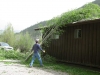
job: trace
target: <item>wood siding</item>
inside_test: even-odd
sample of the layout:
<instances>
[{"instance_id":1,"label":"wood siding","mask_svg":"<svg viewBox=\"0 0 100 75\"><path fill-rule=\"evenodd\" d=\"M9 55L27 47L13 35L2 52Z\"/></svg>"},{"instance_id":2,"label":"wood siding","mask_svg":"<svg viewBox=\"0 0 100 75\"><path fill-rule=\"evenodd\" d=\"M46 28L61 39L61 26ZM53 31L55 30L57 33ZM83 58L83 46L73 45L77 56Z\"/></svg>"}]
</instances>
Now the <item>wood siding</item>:
<instances>
[{"instance_id":1,"label":"wood siding","mask_svg":"<svg viewBox=\"0 0 100 75\"><path fill-rule=\"evenodd\" d=\"M79 23L79 25L67 26L68 27L64 28L65 32L61 35L59 39L53 39L50 44L49 47L46 48L46 49L48 53L49 54L53 56L62 61L68 62L71 63L86 65L91 66L100 67L100 22L93 22L88 23L85 23L84 25L84 23L80 25ZM81 29L82 33L82 37L80 38L74 38L74 33L75 29Z\"/></svg>"}]
</instances>

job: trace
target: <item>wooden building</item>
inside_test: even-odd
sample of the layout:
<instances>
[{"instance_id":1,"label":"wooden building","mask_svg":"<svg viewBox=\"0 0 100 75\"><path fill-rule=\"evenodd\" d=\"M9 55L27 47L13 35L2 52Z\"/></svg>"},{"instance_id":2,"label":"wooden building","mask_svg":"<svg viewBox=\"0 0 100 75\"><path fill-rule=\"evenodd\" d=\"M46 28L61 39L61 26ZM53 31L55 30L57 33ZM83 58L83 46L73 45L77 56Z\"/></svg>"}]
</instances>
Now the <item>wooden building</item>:
<instances>
[{"instance_id":1,"label":"wooden building","mask_svg":"<svg viewBox=\"0 0 100 75\"><path fill-rule=\"evenodd\" d=\"M90 66L99 67L100 69L100 19L96 19L94 20L82 21L69 24L66 25L66 27L63 27L64 32L63 34L52 39L50 45L49 43L49 47L46 47L46 50L49 55L50 53L50 55L55 57L59 60L64 62L77 64Z\"/></svg>"}]
</instances>

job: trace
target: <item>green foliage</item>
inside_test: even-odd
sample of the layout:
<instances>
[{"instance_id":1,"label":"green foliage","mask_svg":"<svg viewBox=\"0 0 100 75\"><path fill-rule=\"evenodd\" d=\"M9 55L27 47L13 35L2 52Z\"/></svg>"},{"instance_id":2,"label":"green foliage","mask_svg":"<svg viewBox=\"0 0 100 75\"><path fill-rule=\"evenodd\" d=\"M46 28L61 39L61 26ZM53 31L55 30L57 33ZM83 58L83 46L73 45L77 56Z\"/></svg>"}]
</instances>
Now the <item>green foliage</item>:
<instances>
[{"instance_id":1,"label":"green foliage","mask_svg":"<svg viewBox=\"0 0 100 75\"><path fill-rule=\"evenodd\" d=\"M33 44L33 40L27 31L25 34L20 34L16 35L18 34L15 35L12 25L9 23L6 28L2 34L1 36L0 34L0 41L5 42L14 47L15 50L19 49L22 51L20 52L25 52L25 54L28 50L29 51Z\"/></svg>"},{"instance_id":2,"label":"green foliage","mask_svg":"<svg viewBox=\"0 0 100 75\"><path fill-rule=\"evenodd\" d=\"M15 36L13 28L11 23L9 23L6 28L2 34L0 38L1 38L1 41L6 42L12 46L14 46L15 38Z\"/></svg>"},{"instance_id":3,"label":"green foliage","mask_svg":"<svg viewBox=\"0 0 100 75\"><path fill-rule=\"evenodd\" d=\"M47 54L46 55L42 57L44 63L56 63L56 58L53 57Z\"/></svg>"},{"instance_id":4,"label":"green foliage","mask_svg":"<svg viewBox=\"0 0 100 75\"><path fill-rule=\"evenodd\" d=\"M28 33L27 31L25 34L20 34L16 35L16 39L15 48L18 48L22 51L20 52L25 52L25 53L29 51L30 51L31 48L33 44L33 40Z\"/></svg>"},{"instance_id":5,"label":"green foliage","mask_svg":"<svg viewBox=\"0 0 100 75\"><path fill-rule=\"evenodd\" d=\"M0 50L0 59L23 59L24 58L24 54L21 53L17 51L11 50L12 51Z\"/></svg>"},{"instance_id":6,"label":"green foliage","mask_svg":"<svg viewBox=\"0 0 100 75\"><path fill-rule=\"evenodd\" d=\"M66 12L62 14L60 15L62 16L59 16L50 20L49 19L48 25L59 25L60 27L70 23L79 21L84 20L88 20L100 18L100 13L99 15L100 11L100 6L97 5L92 3L88 3L90 4L87 4L82 7L78 9L73 10L68 12Z\"/></svg>"}]
</instances>

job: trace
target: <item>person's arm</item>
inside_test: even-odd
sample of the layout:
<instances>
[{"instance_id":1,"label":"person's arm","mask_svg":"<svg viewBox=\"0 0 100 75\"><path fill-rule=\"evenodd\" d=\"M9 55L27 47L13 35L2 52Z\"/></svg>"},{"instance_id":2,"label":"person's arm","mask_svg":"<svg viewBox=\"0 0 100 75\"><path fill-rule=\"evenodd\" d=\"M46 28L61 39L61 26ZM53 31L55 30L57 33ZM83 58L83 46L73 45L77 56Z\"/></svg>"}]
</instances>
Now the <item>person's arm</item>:
<instances>
[{"instance_id":1,"label":"person's arm","mask_svg":"<svg viewBox=\"0 0 100 75\"><path fill-rule=\"evenodd\" d=\"M39 51L40 50L42 50L41 46L38 44Z\"/></svg>"},{"instance_id":2,"label":"person's arm","mask_svg":"<svg viewBox=\"0 0 100 75\"><path fill-rule=\"evenodd\" d=\"M40 45L38 43L39 50L40 50L45 53L44 49L43 51Z\"/></svg>"}]
</instances>

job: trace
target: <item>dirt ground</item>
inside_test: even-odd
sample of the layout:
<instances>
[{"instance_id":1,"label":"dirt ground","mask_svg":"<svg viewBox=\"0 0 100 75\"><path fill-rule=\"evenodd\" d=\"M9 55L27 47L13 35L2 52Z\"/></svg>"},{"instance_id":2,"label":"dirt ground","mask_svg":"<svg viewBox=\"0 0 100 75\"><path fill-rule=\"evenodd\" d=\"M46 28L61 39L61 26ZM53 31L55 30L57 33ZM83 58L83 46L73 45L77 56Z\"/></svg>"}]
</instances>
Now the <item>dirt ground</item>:
<instances>
[{"instance_id":1,"label":"dirt ground","mask_svg":"<svg viewBox=\"0 0 100 75\"><path fill-rule=\"evenodd\" d=\"M34 67L30 68L24 65L17 63L15 63L17 62L13 60L13 63L12 61L11 63L12 60L7 60L5 61L0 61L0 75L70 75L68 74L63 72L53 71L55 70L44 69L41 67Z\"/></svg>"}]
</instances>

